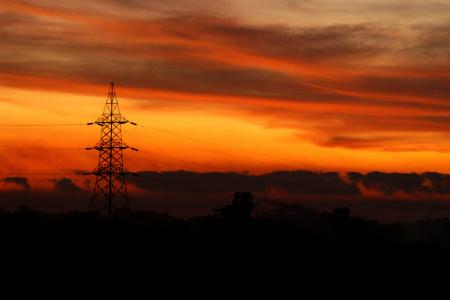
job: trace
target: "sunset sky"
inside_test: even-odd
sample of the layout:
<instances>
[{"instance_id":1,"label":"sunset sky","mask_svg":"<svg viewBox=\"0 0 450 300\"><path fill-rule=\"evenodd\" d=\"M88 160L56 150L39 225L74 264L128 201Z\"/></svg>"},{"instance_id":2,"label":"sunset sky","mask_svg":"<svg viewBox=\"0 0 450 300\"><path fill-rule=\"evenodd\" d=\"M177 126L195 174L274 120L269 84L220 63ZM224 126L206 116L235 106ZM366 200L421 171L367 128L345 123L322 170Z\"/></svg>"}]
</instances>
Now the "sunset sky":
<instances>
[{"instance_id":1,"label":"sunset sky","mask_svg":"<svg viewBox=\"0 0 450 300\"><path fill-rule=\"evenodd\" d=\"M0 0L0 125L31 124L85 123L95 120L102 111L110 81L115 81L122 113L141 126L124 126L124 140L143 151L136 153L126 152L126 167L135 171L193 170L198 172L229 171L260 174L276 170L352 171L415 172L434 171L448 173L450 161L450 1L388 0L172 0L159 1L119 0L65 1L55 0ZM99 128L84 126L3 127L0 135L1 173L5 176L32 173L72 173L76 170L90 170L96 166L96 153L81 150L99 140ZM40 185L53 185L51 181L43 180Z\"/></svg>"}]
</instances>

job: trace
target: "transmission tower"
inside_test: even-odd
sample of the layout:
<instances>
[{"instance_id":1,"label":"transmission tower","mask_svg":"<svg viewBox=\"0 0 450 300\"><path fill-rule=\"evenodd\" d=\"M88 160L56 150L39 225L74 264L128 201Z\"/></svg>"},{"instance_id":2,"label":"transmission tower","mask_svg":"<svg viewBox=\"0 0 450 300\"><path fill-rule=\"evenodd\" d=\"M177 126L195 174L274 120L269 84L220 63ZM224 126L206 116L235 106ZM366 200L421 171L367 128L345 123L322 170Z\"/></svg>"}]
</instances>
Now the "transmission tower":
<instances>
[{"instance_id":1,"label":"transmission tower","mask_svg":"<svg viewBox=\"0 0 450 300\"><path fill-rule=\"evenodd\" d=\"M111 82L106 102L103 113L95 122L88 123L87 125L97 125L101 127L101 139L94 147L86 148L86 150L97 150L99 154L98 166L94 171L86 174L91 174L96 175L96 179L95 184L90 201L89 211L100 214L110 220L119 217L130 210L130 203L127 190L125 176L132 173L127 171L123 164L123 150L130 148L135 151L138 149L130 147L122 141L121 125L129 123L136 126L138 124L131 122L121 115L115 89L114 83Z\"/></svg>"}]
</instances>

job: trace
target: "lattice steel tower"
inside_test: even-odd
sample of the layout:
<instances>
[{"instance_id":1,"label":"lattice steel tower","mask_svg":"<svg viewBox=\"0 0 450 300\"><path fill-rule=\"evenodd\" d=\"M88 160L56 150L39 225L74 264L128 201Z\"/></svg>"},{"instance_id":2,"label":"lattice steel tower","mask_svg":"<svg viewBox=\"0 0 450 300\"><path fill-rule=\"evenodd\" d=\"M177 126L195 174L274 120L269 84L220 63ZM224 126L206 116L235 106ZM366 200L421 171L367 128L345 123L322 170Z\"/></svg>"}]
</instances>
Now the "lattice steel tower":
<instances>
[{"instance_id":1,"label":"lattice steel tower","mask_svg":"<svg viewBox=\"0 0 450 300\"><path fill-rule=\"evenodd\" d=\"M88 174L96 175L96 180L90 202L89 211L101 214L111 220L122 215L130 210L130 203L126 186L125 175L129 174L123 163L123 150L130 148L136 151L138 149L130 147L122 141L121 125L128 123L135 125L137 124L129 121L121 115L115 89L114 83L111 82L106 103L104 109L103 114L95 121L86 125L99 125L101 128L101 140L93 147L85 149L90 150L94 149L99 151L99 156L98 165L96 169Z\"/></svg>"}]
</instances>

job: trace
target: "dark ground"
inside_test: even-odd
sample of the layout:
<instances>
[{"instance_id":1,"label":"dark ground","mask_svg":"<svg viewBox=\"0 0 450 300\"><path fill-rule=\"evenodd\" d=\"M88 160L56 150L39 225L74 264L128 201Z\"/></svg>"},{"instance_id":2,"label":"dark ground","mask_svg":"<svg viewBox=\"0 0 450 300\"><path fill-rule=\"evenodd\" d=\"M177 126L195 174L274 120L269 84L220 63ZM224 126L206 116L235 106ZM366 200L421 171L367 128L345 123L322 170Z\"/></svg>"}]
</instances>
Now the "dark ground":
<instances>
[{"instance_id":1,"label":"dark ground","mask_svg":"<svg viewBox=\"0 0 450 300\"><path fill-rule=\"evenodd\" d=\"M427 219L414 222L384 224L374 221L352 216L348 208L337 208L332 212L321 212L299 205L280 204L274 210L254 213L254 203L249 193L237 193L229 205L216 209L208 215L185 220L172 217L168 215L146 211L133 211L120 219L110 222L97 215L79 212L56 214L45 213L22 207L13 212L0 211L0 234L4 243L3 250L20 246L36 249L52 244L61 247L70 244L72 250L78 247L82 249L114 245L115 249L123 248L165 253L175 249L182 251L211 249L211 251L233 251L239 248L260 253L281 253L294 255L300 253L314 253L318 251L349 252L379 253L397 251L445 251L450 248L450 219Z\"/></svg>"},{"instance_id":2,"label":"dark ground","mask_svg":"<svg viewBox=\"0 0 450 300\"><path fill-rule=\"evenodd\" d=\"M13 212L0 211L1 262L3 275L17 282L40 282L38 286L48 285L52 290L60 284L72 286L63 293L69 293L94 286L98 291L105 287L109 293L126 288L127 299L138 285L146 293L153 293L160 288L167 295L178 292L185 296L187 289L195 289L195 295L202 291L207 293L209 298L233 291L242 296L242 290L263 292L272 288L276 290L277 298L286 298L293 293L304 295L309 288L317 295L327 292L346 295L365 281L366 293L371 293L390 283L398 287L401 280L408 280L408 288L413 285L411 280L447 272L444 260L450 247L450 219L428 219L415 222L386 224L352 216L348 208L337 208L330 212L322 212L299 205L280 204L274 209L255 213L255 206L250 193L236 193L230 204L218 208L205 216L188 219L175 218L170 215L145 211L135 211L110 223L98 215L78 212L56 214L40 212L23 207ZM21 283L23 290L31 288ZM281 292L287 292L287 297L281 297Z\"/></svg>"},{"instance_id":3,"label":"dark ground","mask_svg":"<svg viewBox=\"0 0 450 300\"><path fill-rule=\"evenodd\" d=\"M45 213L22 207L13 212L0 211L0 255L3 274L13 282L43 282L53 288L59 283L72 285L66 293L93 286L101 290L100 282L104 283L110 292L127 287L127 293L138 285L147 292L160 288L166 293L186 293L182 286L204 292L213 288L215 296L233 290L238 293L242 290L263 292L273 287L279 293L287 288L303 295L309 287L315 294L325 292L333 285L345 292L363 282L372 289L388 282L398 286L398 281L446 273L446 259L450 244L450 219L430 219L409 223L384 224L352 216L348 208L337 208L330 212L322 212L299 205L279 204L277 208L256 213L251 193L236 193L230 204L216 209L208 215L189 219L179 219L166 214L143 211L132 211L125 217L109 222L98 215L78 212L56 214Z\"/></svg>"}]
</instances>

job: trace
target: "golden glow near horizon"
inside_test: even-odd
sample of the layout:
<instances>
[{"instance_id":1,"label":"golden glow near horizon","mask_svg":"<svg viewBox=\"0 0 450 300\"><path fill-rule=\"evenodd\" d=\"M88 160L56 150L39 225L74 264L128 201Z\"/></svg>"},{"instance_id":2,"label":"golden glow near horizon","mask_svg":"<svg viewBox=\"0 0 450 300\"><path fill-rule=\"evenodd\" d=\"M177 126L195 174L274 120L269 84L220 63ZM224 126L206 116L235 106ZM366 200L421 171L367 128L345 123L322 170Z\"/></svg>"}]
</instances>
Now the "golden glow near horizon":
<instances>
[{"instance_id":1,"label":"golden glow near horizon","mask_svg":"<svg viewBox=\"0 0 450 300\"><path fill-rule=\"evenodd\" d=\"M119 98L122 112L129 118L140 122L138 127L123 127L124 141L141 149L140 153L126 152L125 157L128 167L136 171L152 170L161 171L165 170L224 171L261 173L275 170L304 169L331 171L368 171L375 170L409 172L434 171L445 172L449 157L446 152L430 151L393 151L354 149L321 146L299 138L299 132L289 128L270 127L258 120L246 120L232 112L196 109L179 110L159 107L143 110L133 104L133 99ZM85 126L67 127L4 127L0 145L6 158L0 173L69 173L75 170L87 170L94 166L97 158L95 153L83 151L85 147L95 143L99 135L98 128ZM0 109L10 112L4 119L3 124L32 124L85 123L95 118L102 110L105 98L100 96L89 96L57 92L44 92L28 91L12 88L0 88L0 93L8 96L8 101L0 102ZM15 149L7 149L12 145ZM120 97L120 86L118 92Z\"/></svg>"},{"instance_id":2,"label":"golden glow near horizon","mask_svg":"<svg viewBox=\"0 0 450 300\"><path fill-rule=\"evenodd\" d=\"M80 7L77 1L63 2L6 0L0 7L0 32L3 38L0 48L0 108L3 113L2 124L34 124L85 123L94 119L102 112L109 80L115 80L121 109L125 116L142 125L135 128L124 126L124 140L143 151L136 153L127 152L125 158L128 168L135 170L165 170L226 171L260 173L278 170L301 169L332 171L447 172L450 161L449 123L450 69L448 52L450 3L439 1L428 4L417 1L400 2L384 1L226 1L221 10L205 1L190 2L176 1L171 6L157 1L147 1L141 5L112 3L96 0ZM4 159L0 173L45 173L92 169L96 163L96 155L79 149L94 144L99 136L98 128L84 126L64 127L1 127L0 144Z\"/></svg>"}]
</instances>

